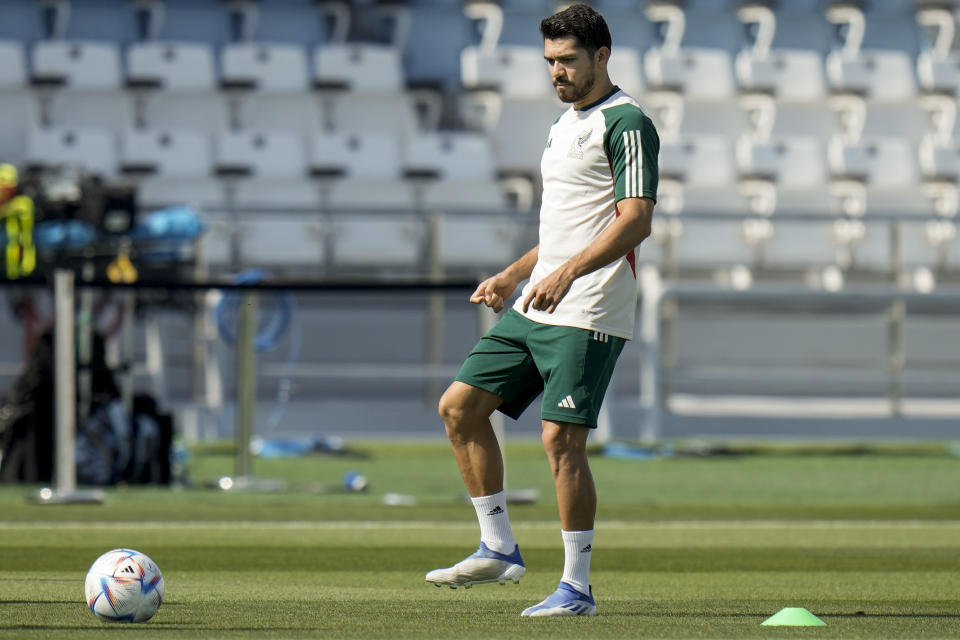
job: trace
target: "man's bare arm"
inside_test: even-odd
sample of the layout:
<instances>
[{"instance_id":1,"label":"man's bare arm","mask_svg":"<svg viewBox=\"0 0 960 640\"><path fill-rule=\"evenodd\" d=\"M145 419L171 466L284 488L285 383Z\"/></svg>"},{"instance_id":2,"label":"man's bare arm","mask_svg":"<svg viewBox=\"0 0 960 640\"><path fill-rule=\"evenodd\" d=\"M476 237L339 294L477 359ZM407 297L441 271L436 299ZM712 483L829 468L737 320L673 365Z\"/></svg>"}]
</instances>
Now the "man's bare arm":
<instances>
[{"instance_id":1,"label":"man's bare arm","mask_svg":"<svg viewBox=\"0 0 960 640\"><path fill-rule=\"evenodd\" d=\"M519 283L529 278L537 261L539 245L537 245L501 272L481 282L476 290L470 297L470 301L477 304L483 303L499 312L503 307L507 298L513 293Z\"/></svg>"},{"instance_id":2,"label":"man's bare arm","mask_svg":"<svg viewBox=\"0 0 960 640\"><path fill-rule=\"evenodd\" d=\"M530 306L536 309L552 313L567 293L574 280L622 258L650 235L654 202L647 198L626 198L616 203L620 214L591 244L532 287L523 302L523 310L527 311Z\"/></svg>"}]
</instances>

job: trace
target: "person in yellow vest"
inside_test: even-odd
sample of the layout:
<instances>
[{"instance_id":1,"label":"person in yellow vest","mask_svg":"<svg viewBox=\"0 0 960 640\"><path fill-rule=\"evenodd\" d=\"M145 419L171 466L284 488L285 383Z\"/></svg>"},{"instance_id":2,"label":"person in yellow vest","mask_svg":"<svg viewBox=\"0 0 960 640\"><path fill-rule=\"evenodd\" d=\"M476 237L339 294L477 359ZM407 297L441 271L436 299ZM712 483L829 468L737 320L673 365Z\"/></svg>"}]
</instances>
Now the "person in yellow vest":
<instances>
[{"instance_id":1,"label":"person in yellow vest","mask_svg":"<svg viewBox=\"0 0 960 640\"><path fill-rule=\"evenodd\" d=\"M0 214L6 234L5 261L5 274L8 279L16 279L31 274L36 266L36 254L33 242L34 204L30 197L19 194L19 174L17 168L10 164L0 164Z\"/></svg>"}]
</instances>

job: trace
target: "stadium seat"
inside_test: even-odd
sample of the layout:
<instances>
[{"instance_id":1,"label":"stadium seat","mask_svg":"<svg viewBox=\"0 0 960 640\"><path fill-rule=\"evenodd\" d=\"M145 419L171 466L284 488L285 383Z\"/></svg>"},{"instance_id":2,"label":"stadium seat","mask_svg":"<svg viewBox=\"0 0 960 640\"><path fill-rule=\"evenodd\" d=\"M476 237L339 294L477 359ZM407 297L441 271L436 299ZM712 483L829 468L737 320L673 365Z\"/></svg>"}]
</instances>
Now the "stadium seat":
<instances>
[{"instance_id":1,"label":"stadium seat","mask_svg":"<svg viewBox=\"0 0 960 640\"><path fill-rule=\"evenodd\" d=\"M328 131L315 136L312 144L308 170L321 185L324 196L324 206L341 211L373 210L391 209L399 210L414 206L410 185L401 177L400 151L397 139L390 133L362 131L350 132Z\"/></svg>"},{"instance_id":2,"label":"stadium seat","mask_svg":"<svg viewBox=\"0 0 960 640\"><path fill-rule=\"evenodd\" d=\"M772 93L778 100L800 102L812 102L822 99L826 93L823 72L823 60L817 52L800 50L778 50L771 50L766 56L760 57L749 51L742 51L736 55L735 68L740 91L762 91Z\"/></svg>"},{"instance_id":3,"label":"stadium seat","mask_svg":"<svg viewBox=\"0 0 960 640\"><path fill-rule=\"evenodd\" d=\"M938 271L956 271L960 265L960 236L955 222L951 220L931 220L927 221L906 221L901 223L900 234L903 265L908 268L928 267Z\"/></svg>"},{"instance_id":4,"label":"stadium seat","mask_svg":"<svg viewBox=\"0 0 960 640\"><path fill-rule=\"evenodd\" d=\"M426 132L410 138L405 146L404 170L414 173L424 173L437 178L489 180L494 177L494 167L488 142L485 136L476 133Z\"/></svg>"},{"instance_id":5,"label":"stadium seat","mask_svg":"<svg viewBox=\"0 0 960 640\"><path fill-rule=\"evenodd\" d=\"M767 178L779 187L819 189L826 184L825 152L818 140L805 136L792 136L775 136L768 141L761 142L744 135L736 142L736 153L737 163L741 176Z\"/></svg>"},{"instance_id":6,"label":"stadium seat","mask_svg":"<svg viewBox=\"0 0 960 640\"><path fill-rule=\"evenodd\" d=\"M870 101L903 101L912 98L916 92L912 55L901 49L862 49L866 26L863 10L851 4L839 4L827 9L827 17L832 23L847 26L846 36L841 48L830 52L826 58L827 75L832 91L847 92L863 95Z\"/></svg>"},{"instance_id":7,"label":"stadium seat","mask_svg":"<svg viewBox=\"0 0 960 640\"><path fill-rule=\"evenodd\" d=\"M323 224L316 214L308 213L279 213L272 210L256 214L245 213L239 217L237 228L237 236L240 264L245 266L280 267L320 267L325 264L326 256Z\"/></svg>"},{"instance_id":8,"label":"stadium seat","mask_svg":"<svg viewBox=\"0 0 960 640\"><path fill-rule=\"evenodd\" d=\"M201 43L171 42L135 42L127 49L127 79L133 85L172 91L213 91L216 87L216 79L213 52L209 45Z\"/></svg>"},{"instance_id":9,"label":"stadium seat","mask_svg":"<svg viewBox=\"0 0 960 640\"><path fill-rule=\"evenodd\" d=\"M404 170L414 189L415 196L422 207L429 209L502 210L506 205L506 199L495 178L492 152L485 136L473 133L429 132L414 136L408 141L405 149Z\"/></svg>"},{"instance_id":10,"label":"stadium seat","mask_svg":"<svg viewBox=\"0 0 960 640\"><path fill-rule=\"evenodd\" d=\"M439 242L442 263L447 270L495 273L515 261L523 251L518 245L518 240L522 235L516 220L501 216L497 217L457 215L446 215L442 220Z\"/></svg>"},{"instance_id":11,"label":"stadium seat","mask_svg":"<svg viewBox=\"0 0 960 640\"><path fill-rule=\"evenodd\" d=\"M203 133L186 130L156 130L141 129L127 132L121 137L120 172L132 174L179 176L187 177L195 175L200 176L209 175L212 167L212 144L210 138Z\"/></svg>"},{"instance_id":12,"label":"stadium seat","mask_svg":"<svg viewBox=\"0 0 960 640\"><path fill-rule=\"evenodd\" d=\"M935 137L927 136L921 140L918 150L918 154L921 172L924 178L944 180L954 182L960 181L960 142L940 143Z\"/></svg>"},{"instance_id":13,"label":"stadium seat","mask_svg":"<svg viewBox=\"0 0 960 640\"><path fill-rule=\"evenodd\" d=\"M221 53L220 84L234 107L234 126L247 129L285 130L309 136L320 127L319 109L313 96L308 92L309 80L306 51L298 45L269 43L235 43L224 48Z\"/></svg>"},{"instance_id":14,"label":"stadium seat","mask_svg":"<svg viewBox=\"0 0 960 640\"><path fill-rule=\"evenodd\" d=\"M0 120L0 162L19 162L23 157L26 150L25 132L33 125L32 117L34 112L31 97L26 90L27 73L25 52L22 45L17 41L0 40L0 112L3 116Z\"/></svg>"},{"instance_id":15,"label":"stadium seat","mask_svg":"<svg viewBox=\"0 0 960 640\"><path fill-rule=\"evenodd\" d=\"M755 253L744 240L742 223L734 220L713 220L699 218L695 219L681 219L679 233L674 241L673 256L676 263L682 271L691 270L726 268L751 264L755 258Z\"/></svg>"},{"instance_id":16,"label":"stadium seat","mask_svg":"<svg viewBox=\"0 0 960 640\"><path fill-rule=\"evenodd\" d=\"M306 178L286 177L258 177L254 176L237 181L231 185L232 204L239 208L259 208L268 212L288 210L319 212L322 204L322 193L317 182Z\"/></svg>"},{"instance_id":17,"label":"stadium seat","mask_svg":"<svg viewBox=\"0 0 960 640\"><path fill-rule=\"evenodd\" d=\"M733 149L728 139L718 135L709 136L705 135L697 136L681 136L677 141L661 141L659 164L660 176L678 180L688 186L728 186L734 184L736 179Z\"/></svg>"},{"instance_id":18,"label":"stadium seat","mask_svg":"<svg viewBox=\"0 0 960 640\"><path fill-rule=\"evenodd\" d=\"M662 42L646 51L643 59L645 80L650 90L659 91L678 92L687 100L720 100L734 96L734 85L731 56L728 49L712 42L704 41L691 46L688 23L691 17L682 3L662 2L650 2L645 8L646 15L651 22L662 24ZM706 11L704 16L705 20L698 20L694 39L702 36L708 38L719 33L725 14ZM686 36L688 44L682 44Z\"/></svg>"},{"instance_id":19,"label":"stadium seat","mask_svg":"<svg viewBox=\"0 0 960 640\"><path fill-rule=\"evenodd\" d=\"M329 130L350 131L372 131L389 132L400 139L418 129L417 115L410 97L405 91L405 81L400 53L394 46L353 43L334 43L317 47L313 51L313 85L320 97L324 128Z\"/></svg>"},{"instance_id":20,"label":"stadium seat","mask_svg":"<svg viewBox=\"0 0 960 640\"><path fill-rule=\"evenodd\" d=\"M22 90L26 85L27 77L26 56L22 45L18 41L8 40L0 40L0 89L7 90L15 88Z\"/></svg>"},{"instance_id":21,"label":"stadium seat","mask_svg":"<svg viewBox=\"0 0 960 640\"><path fill-rule=\"evenodd\" d=\"M356 213L352 215L338 215L333 219L331 231L333 242L333 265L342 268L387 271L404 268L412 270L422 265L425 255L426 230L422 219L418 216L400 213L374 214Z\"/></svg>"},{"instance_id":22,"label":"stadium seat","mask_svg":"<svg viewBox=\"0 0 960 640\"><path fill-rule=\"evenodd\" d=\"M157 209L166 207L183 205L193 207L206 217L209 211L223 211L227 205L227 197L222 183L214 177L197 175L158 175L142 179L138 185L138 200L143 209Z\"/></svg>"},{"instance_id":23,"label":"stadium seat","mask_svg":"<svg viewBox=\"0 0 960 640\"><path fill-rule=\"evenodd\" d=\"M247 43L232 43L222 49L220 57L220 78L222 86L229 88L233 86L253 91L288 92L302 92L306 90L308 78L306 54L299 46L287 44Z\"/></svg>"},{"instance_id":24,"label":"stadium seat","mask_svg":"<svg viewBox=\"0 0 960 640\"><path fill-rule=\"evenodd\" d=\"M213 146L210 137L202 132L186 129L146 129L127 132L121 139L120 166L121 172L138 178L138 198L142 206L148 209L177 205L191 205L201 210L205 208L222 208L227 204L222 184L212 176L213 160Z\"/></svg>"},{"instance_id":25,"label":"stadium seat","mask_svg":"<svg viewBox=\"0 0 960 640\"><path fill-rule=\"evenodd\" d=\"M309 168L310 172L319 177L337 178L341 177L392 180L399 180L401 173L401 164L399 144L396 138L388 133L363 131L352 132L340 131L328 131L317 134L312 141Z\"/></svg>"},{"instance_id":26,"label":"stadium seat","mask_svg":"<svg viewBox=\"0 0 960 640\"><path fill-rule=\"evenodd\" d=\"M332 43L316 47L313 53L314 73L313 82L321 88L342 89L359 92L392 93L402 92L405 86L405 81L401 58L401 52L392 46L362 43Z\"/></svg>"},{"instance_id":27,"label":"stadium seat","mask_svg":"<svg viewBox=\"0 0 960 640\"><path fill-rule=\"evenodd\" d=\"M460 56L462 86L467 90L478 89L495 89L503 98L531 98L546 97L553 94L553 88L545 61L543 47L516 45L512 46L500 45L490 51L483 45L465 47Z\"/></svg>"},{"instance_id":28,"label":"stadium seat","mask_svg":"<svg viewBox=\"0 0 960 640\"><path fill-rule=\"evenodd\" d=\"M647 83L651 90L663 89L679 91L688 100L710 100L728 98L734 94L734 87L730 54L726 51L718 49L705 49L685 48L674 53L658 48L654 48L647 51L644 57L644 70Z\"/></svg>"},{"instance_id":29,"label":"stadium seat","mask_svg":"<svg viewBox=\"0 0 960 640\"><path fill-rule=\"evenodd\" d=\"M926 6L919 6L916 15L917 22L922 28L934 30L933 37L928 46L919 52L917 58L917 76L922 89L929 92L948 93L956 94L960 88L960 54L954 49L957 25L956 18L948 6L931 3Z\"/></svg>"},{"instance_id":30,"label":"stadium seat","mask_svg":"<svg viewBox=\"0 0 960 640\"><path fill-rule=\"evenodd\" d=\"M801 272L812 269L838 264L839 255L833 221L780 221L774 220L772 228L773 234L765 245L763 255L763 266L768 268Z\"/></svg>"},{"instance_id":31,"label":"stadium seat","mask_svg":"<svg viewBox=\"0 0 960 640\"><path fill-rule=\"evenodd\" d=\"M608 73L612 81L625 92L640 101L643 97L644 85L642 74L642 55L639 50L627 47L616 47L608 64Z\"/></svg>"},{"instance_id":32,"label":"stadium seat","mask_svg":"<svg viewBox=\"0 0 960 640\"><path fill-rule=\"evenodd\" d=\"M127 82L134 94L138 106L140 125L152 128L166 128L191 129L208 133L217 131L226 126L227 120L226 103L218 92L213 49L206 43L167 42L142 42L131 44L127 54Z\"/></svg>"},{"instance_id":33,"label":"stadium seat","mask_svg":"<svg viewBox=\"0 0 960 640\"><path fill-rule=\"evenodd\" d=\"M115 44L104 42L45 40L34 44L32 48L32 76L35 83L75 89L99 90L110 90L119 89L121 85L121 70L119 52Z\"/></svg>"},{"instance_id":34,"label":"stadium seat","mask_svg":"<svg viewBox=\"0 0 960 640\"><path fill-rule=\"evenodd\" d=\"M306 177L305 152L302 141L298 136L287 132L244 131L223 133L217 140L215 159L216 171L224 175L271 177Z\"/></svg>"},{"instance_id":35,"label":"stadium seat","mask_svg":"<svg viewBox=\"0 0 960 640\"><path fill-rule=\"evenodd\" d=\"M755 25L755 33L751 47L740 51L735 58L735 72L741 92L763 92L771 95L778 101L795 101L810 102L822 99L825 95L825 84L823 74L823 57L814 49L772 48L778 25L778 16L772 7L760 4L743 4L736 14L742 23Z\"/></svg>"},{"instance_id":36,"label":"stadium seat","mask_svg":"<svg viewBox=\"0 0 960 640\"><path fill-rule=\"evenodd\" d=\"M32 65L31 83L36 87L40 100L42 123L59 126L104 128L119 133L125 128L133 125L133 110L128 95L122 91L122 80L119 50L115 44L106 42L54 40L44 40L34 43L31 53Z\"/></svg>"},{"instance_id":37,"label":"stadium seat","mask_svg":"<svg viewBox=\"0 0 960 640\"><path fill-rule=\"evenodd\" d=\"M841 178L851 178L892 189L917 183L915 153L909 139L891 136L872 136L855 143L848 142L839 137L831 138L828 148L828 158L831 174Z\"/></svg>"},{"instance_id":38,"label":"stadium seat","mask_svg":"<svg viewBox=\"0 0 960 640\"><path fill-rule=\"evenodd\" d=\"M104 177L113 177L117 170L117 155L116 142L112 132L100 129L66 128L54 128L34 129L28 132L26 161L29 166L42 167L64 167L77 169Z\"/></svg>"}]
</instances>

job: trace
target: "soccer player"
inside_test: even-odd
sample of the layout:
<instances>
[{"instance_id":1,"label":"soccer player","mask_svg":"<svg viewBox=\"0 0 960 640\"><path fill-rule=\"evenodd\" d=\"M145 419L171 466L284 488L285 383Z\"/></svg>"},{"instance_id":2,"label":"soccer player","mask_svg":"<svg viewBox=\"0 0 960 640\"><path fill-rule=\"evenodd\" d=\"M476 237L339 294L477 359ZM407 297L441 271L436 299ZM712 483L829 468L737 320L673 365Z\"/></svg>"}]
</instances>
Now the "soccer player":
<instances>
[{"instance_id":1,"label":"soccer player","mask_svg":"<svg viewBox=\"0 0 960 640\"><path fill-rule=\"evenodd\" d=\"M612 39L603 17L585 4L576 4L541 21L546 64L560 100L571 105L551 127L541 162L543 186L538 245L501 272L479 284L469 301L500 311L520 282L530 279L515 302L490 332L481 338L438 405L460 472L480 520L481 543L477 551L457 564L425 574L427 582L454 587L521 579L526 569L511 527L503 485L502 455L489 419L495 409L515 419L541 392L542 439L555 482L565 553L564 571L556 592L522 612L522 616L596 615L596 607L589 578L597 497L586 454L587 434L596 427L599 410L616 361L626 341L632 338L637 297L635 249L650 233L658 179L659 140L654 126L635 101L612 83L607 71Z\"/></svg>"}]
</instances>

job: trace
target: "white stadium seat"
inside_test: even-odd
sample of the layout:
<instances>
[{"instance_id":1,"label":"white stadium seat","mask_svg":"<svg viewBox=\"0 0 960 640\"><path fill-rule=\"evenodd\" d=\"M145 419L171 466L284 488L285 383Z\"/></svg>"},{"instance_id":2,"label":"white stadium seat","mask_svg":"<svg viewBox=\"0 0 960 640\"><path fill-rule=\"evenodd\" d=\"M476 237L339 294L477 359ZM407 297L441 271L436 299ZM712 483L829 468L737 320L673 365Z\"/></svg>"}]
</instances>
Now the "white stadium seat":
<instances>
[{"instance_id":1,"label":"white stadium seat","mask_svg":"<svg viewBox=\"0 0 960 640\"><path fill-rule=\"evenodd\" d=\"M122 89L123 84L119 49L114 43L71 40L42 40L33 44L31 81L41 93L41 104L49 124L57 126L106 128L118 133L133 123L133 112L129 97Z\"/></svg>"},{"instance_id":2,"label":"white stadium seat","mask_svg":"<svg viewBox=\"0 0 960 640\"><path fill-rule=\"evenodd\" d=\"M332 224L333 250L333 262L336 266L378 269L414 268L424 256L425 228L422 220L419 216L403 214L374 215L359 213L354 215L338 216Z\"/></svg>"},{"instance_id":3,"label":"white stadium seat","mask_svg":"<svg viewBox=\"0 0 960 640\"><path fill-rule=\"evenodd\" d=\"M135 85L141 85L169 91L213 91L216 87L216 75L213 50L208 44L200 43L150 41L131 44L127 51L127 80Z\"/></svg>"},{"instance_id":4,"label":"white stadium seat","mask_svg":"<svg viewBox=\"0 0 960 640\"><path fill-rule=\"evenodd\" d=\"M117 157L116 140L110 131L98 129L64 128L45 128L29 131L27 141L27 163L34 166L47 167L71 167L104 177L110 177L116 174L117 166Z\"/></svg>"},{"instance_id":5,"label":"white stadium seat","mask_svg":"<svg viewBox=\"0 0 960 640\"><path fill-rule=\"evenodd\" d=\"M309 170L320 177L326 176L331 178L344 177L398 180L401 174L401 164L399 144L395 136L388 133L361 131L327 131L319 134L312 140Z\"/></svg>"},{"instance_id":6,"label":"white stadium seat","mask_svg":"<svg viewBox=\"0 0 960 640\"><path fill-rule=\"evenodd\" d=\"M683 136L678 140L671 142L661 142L659 162L660 176L674 178L690 186L721 186L734 184L736 178L733 147L725 136Z\"/></svg>"},{"instance_id":7,"label":"white stadium seat","mask_svg":"<svg viewBox=\"0 0 960 640\"><path fill-rule=\"evenodd\" d=\"M736 150L737 164L742 175L767 177L779 186L791 188L809 188L813 190L826 184L827 178L825 158L825 150L817 140L806 136L775 136L767 142L759 142L745 136L737 141Z\"/></svg>"},{"instance_id":8,"label":"white stadium seat","mask_svg":"<svg viewBox=\"0 0 960 640\"><path fill-rule=\"evenodd\" d=\"M826 61L827 75L833 90L843 92L863 93L869 100L882 101L903 101L912 98L916 91L912 59L903 51L864 51L852 57L847 56L841 51L834 51L828 54Z\"/></svg>"},{"instance_id":9,"label":"white stadium seat","mask_svg":"<svg viewBox=\"0 0 960 640\"><path fill-rule=\"evenodd\" d=\"M464 48L460 58L461 80L465 89L495 89L504 98L534 98L552 95L553 89L545 60L543 46L501 45L491 50L479 45Z\"/></svg>"},{"instance_id":10,"label":"white stadium seat","mask_svg":"<svg viewBox=\"0 0 960 640\"><path fill-rule=\"evenodd\" d=\"M287 132L244 131L223 133L217 140L215 162L220 173L272 177L302 177L306 176L305 153L302 141L298 136Z\"/></svg>"},{"instance_id":11,"label":"white stadium seat","mask_svg":"<svg viewBox=\"0 0 960 640\"><path fill-rule=\"evenodd\" d=\"M360 92L375 92L398 93L404 90L405 82L400 51L394 47L385 45L353 43L332 43L316 47L313 52L314 72L313 78L315 83L322 87L337 88Z\"/></svg>"},{"instance_id":12,"label":"white stadium seat","mask_svg":"<svg viewBox=\"0 0 960 640\"><path fill-rule=\"evenodd\" d=\"M742 51L735 57L735 67L740 91L763 91L772 93L778 101L807 102L821 100L825 97L826 89L823 70L824 60L817 51L776 49L759 58L749 51Z\"/></svg>"},{"instance_id":13,"label":"white stadium seat","mask_svg":"<svg viewBox=\"0 0 960 640\"><path fill-rule=\"evenodd\" d=\"M405 149L404 170L414 183L414 191L423 207L431 209L482 210L502 210L506 205L505 195L496 181L493 158L487 138L481 134L463 133L429 132L413 137L408 141Z\"/></svg>"},{"instance_id":14,"label":"white stadium seat","mask_svg":"<svg viewBox=\"0 0 960 640\"><path fill-rule=\"evenodd\" d=\"M306 213L286 214L266 211L259 214L245 214L240 217L237 230L238 237L239 261L243 266L265 266L272 267L295 266L309 268L323 266L326 259L323 225L317 215Z\"/></svg>"},{"instance_id":15,"label":"white stadium seat","mask_svg":"<svg viewBox=\"0 0 960 640\"><path fill-rule=\"evenodd\" d=\"M227 107L218 89L213 48L208 44L165 41L133 43L127 52L127 81L141 106L140 111L141 125L153 128L167 128L188 129L209 134L225 127L227 123Z\"/></svg>"},{"instance_id":16,"label":"white stadium seat","mask_svg":"<svg viewBox=\"0 0 960 640\"><path fill-rule=\"evenodd\" d=\"M849 177L888 188L894 188L916 184L917 172L915 151L909 139L890 136L871 136L855 143L846 142L840 137L831 138L828 148L828 159L831 173L836 176Z\"/></svg>"},{"instance_id":17,"label":"white stadium seat","mask_svg":"<svg viewBox=\"0 0 960 640\"><path fill-rule=\"evenodd\" d=\"M441 178L488 180L494 177L494 165L489 143L485 135L473 133L434 132L425 132L410 138L405 147L404 166L406 170L430 172Z\"/></svg>"},{"instance_id":18,"label":"white stadium seat","mask_svg":"<svg viewBox=\"0 0 960 640\"><path fill-rule=\"evenodd\" d=\"M715 100L731 97L734 93L731 55L727 51L719 49L697 48L683 48L674 53L661 48L652 48L647 51L644 57L644 69L646 82L650 89L665 89L679 91L688 100Z\"/></svg>"},{"instance_id":19,"label":"white stadium seat","mask_svg":"<svg viewBox=\"0 0 960 640\"><path fill-rule=\"evenodd\" d=\"M298 45L269 43L232 43L222 49L220 59L220 78L224 86L236 85L256 91L275 92L288 92L305 91L308 86L308 76L306 52Z\"/></svg>"},{"instance_id":20,"label":"white stadium seat","mask_svg":"<svg viewBox=\"0 0 960 640\"><path fill-rule=\"evenodd\" d=\"M498 271L519 257L518 239L521 235L519 226L508 218L449 215L443 219L440 237L441 262L445 267L475 271L489 270L493 272Z\"/></svg>"},{"instance_id":21,"label":"white stadium seat","mask_svg":"<svg viewBox=\"0 0 960 640\"><path fill-rule=\"evenodd\" d=\"M42 40L35 43L32 48L32 74L35 81L49 83L76 89L119 89L121 85L121 70L119 50L114 43L60 40Z\"/></svg>"},{"instance_id":22,"label":"white stadium seat","mask_svg":"<svg viewBox=\"0 0 960 640\"><path fill-rule=\"evenodd\" d=\"M26 140L25 133L34 123L34 111L30 94L26 90L27 74L26 55L22 45L15 41L0 40L0 111L3 115L0 122L0 161L20 162L26 150Z\"/></svg>"},{"instance_id":23,"label":"white stadium seat","mask_svg":"<svg viewBox=\"0 0 960 640\"><path fill-rule=\"evenodd\" d=\"M140 129L126 132L121 139L121 171L132 173L147 173L171 176L202 176L210 174L212 166L212 144L209 136L196 131Z\"/></svg>"}]
</instances>

